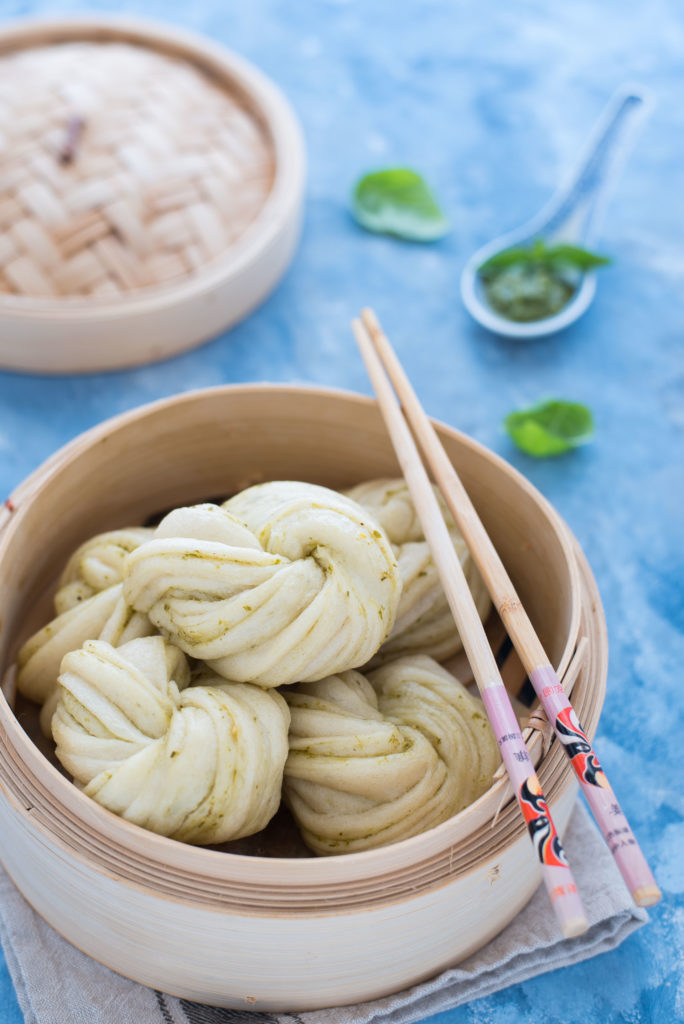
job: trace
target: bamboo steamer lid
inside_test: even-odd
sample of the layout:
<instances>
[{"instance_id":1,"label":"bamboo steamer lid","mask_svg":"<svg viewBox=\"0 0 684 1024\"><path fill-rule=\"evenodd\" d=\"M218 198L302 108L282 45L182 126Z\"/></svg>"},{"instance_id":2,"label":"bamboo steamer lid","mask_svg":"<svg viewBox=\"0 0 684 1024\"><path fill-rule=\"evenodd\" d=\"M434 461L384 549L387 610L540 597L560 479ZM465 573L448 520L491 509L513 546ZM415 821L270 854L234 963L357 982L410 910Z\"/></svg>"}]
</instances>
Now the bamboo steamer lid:
<instances>
[{"instance_id":1,"label":"bamboo steamer lid","mask_svg":"<svg viewBox=\"0 0 684 1024\"><path fill-rule=\"evenodd\" d=\"M16 714L0 694L0 831L4 866L31 904L76 946L126 976L181 997L233 1008L296 1011L376 998L416 983L469 956L500 931L527 902L541 880L528 836L506 778L501 777L478 801L435 829L387 847L349 855L314 859L270 833L218 849L189 847L138 828L100 807L64 778L42 745L35 712L17 703ZM50 592L70 551L91 533L142 520L173 505L219 498L260 480L297 478L341 488L375 476L397 475L398 467L376 402L359 396L313 388L257 385L216 388L177 396L114 418L69 443L20 486L0 513L0 672L6 673L22 640L49 617ZM590 569L566 526L542 496L510 466L463 435L440 425L439 434L493 540L589 735L594 736L605 692L607 644L600 599ZM528 733L530 751L560 831L567 824L578 788L566 757L540 724ZM495 614L488 626L495 648L504 652ZM509 654L503 672L509 683L520 669ZM11 699L11 670L4 689ZM464 659L456 671L467 679Z\"/></svg>"},{"instance_id":2,"label":"bamboo steamer lid","mask_svg":"<svg viewBox=\"0 0 684 1024\"><path fill-rule=\"evenodd\" d=\"M0 103L4 155L0 181L0 362L4 367L52 372L108 369L158 359L193 346L235 322L267 294L289 263L298 232L303 181L303 146L295 118L280 92L254 68L219 46L164 27L114 19L87 19L20 24L0 32Z\"/></svg>"}]
</instances>

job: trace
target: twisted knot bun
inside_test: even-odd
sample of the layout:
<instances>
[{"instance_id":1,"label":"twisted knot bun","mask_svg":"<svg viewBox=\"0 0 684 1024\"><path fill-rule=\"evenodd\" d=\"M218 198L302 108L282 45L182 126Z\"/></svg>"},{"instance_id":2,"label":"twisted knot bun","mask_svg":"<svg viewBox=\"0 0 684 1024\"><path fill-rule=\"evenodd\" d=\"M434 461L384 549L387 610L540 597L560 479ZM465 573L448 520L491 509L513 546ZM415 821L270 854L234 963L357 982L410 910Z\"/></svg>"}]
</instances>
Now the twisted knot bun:
<instances>
[{"instance_id":1,"label":"twisted knot bun","mask_svg":"<svg viewBox=\"0 0 684 1024\"><path fill-rule=\"evenodd\" d=\"M392 629L402 584L390 544L371 516L353 501L326 488L304 483L272 482L247 489L221 506L207 505L175 510L160 523L154 538L134 551L127 559L124 592L127 601L150 620L184 652L207 662L216 672L229 679L270 687L318 679L368 661Z\"/></svg>"},{"instance_id":2,"label":"twisted knot bun","mask_svg":"<svg viewBox=\"0 0 684 1024\"><path fill-rule=\"evenodd\" d=\"M59 615L100 592L122 581L126 556L142 543L151 538L154 531L150 528L130 527L97 535L85 542L73 553L61 575L54 601L55 611Z\"/></svg>"},{"instance_id":3,"label":"twisted knot bun","mask_svg":"<svg viewBox=\"0 0 684 1024\"><path fill-rule=\"evenodd\" d=\"M347 491L347 495L370 511L382 526L394 548L402 581L402 595L392 634L383 646L373 665L404 654L425 653L439 660L446 660L461 649L462 644L450 610L433 560L404 478L384 479L367 481ZM491 604L487 590L462 536L439 491L435 488L440 507L482 621L486 618Z\"/></svg>"},{"instance_id":4,"label":"twisted knot bun","mask_svg":"<svg viewBox=\"0 0 684 1024\"><path fill-rule=\"evenodd\" d=\"M171 838L198 844L219 843L255 833L265 826L278 808L287 746L288 708L280 694L244 684L227 683L208 672L189 688L190 672L184 655L158 636L133 640L116 649L103 641L91 641L65 656L59 680L60 697L52 722L57 757L90 797L131 822Z\"/></svg>"},{"instance_id":5,"label":"twisted knot bun","mask_svg":"<svg viewBox=\"0 0 684 1024\"><path fill-rule=\"evenodd\" d=\"M22 646L17 657L18 668L17 687L23 695L38 703L52 702L44 718L49 720L54 710L56 686L61 662L65 654L81 647L87 640L100 638L116 646L135 638L149 635L155 631L147 617L135 612L124 600L121 583L126 556L153 534L151 529L133 527L101 534L89 539L74 552L61 575L54 601L57 617L36 633ZM45 721L41 721L47 736Z\"/></svg>"},{"instance_id":6,"label":"twisted knot bun","mask_svg":"<svg viewBox=\"0 0 684 1024\"><path fill-rule=\"evenodd\" d=\"M317 854L354 852L384 845L422 832L450 818L489 788L500 757L480 699L471 696L459 681L428 656L413 656L395 660L367 676L353 670L285 692L291 713L290 750L285 769L284 795L308 846Z\"/></svg>"}]
</instances>

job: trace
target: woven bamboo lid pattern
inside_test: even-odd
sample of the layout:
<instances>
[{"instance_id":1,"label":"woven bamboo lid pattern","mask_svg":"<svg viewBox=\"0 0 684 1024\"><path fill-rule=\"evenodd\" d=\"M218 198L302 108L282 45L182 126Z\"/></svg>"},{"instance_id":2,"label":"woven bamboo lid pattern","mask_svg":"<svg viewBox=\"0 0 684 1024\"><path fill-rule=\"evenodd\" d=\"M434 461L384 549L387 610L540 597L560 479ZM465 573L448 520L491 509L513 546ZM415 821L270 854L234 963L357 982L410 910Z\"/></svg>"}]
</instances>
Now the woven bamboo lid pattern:
<instances>
[{"instance_id":1,"label":"woven bamboo lid pattern","mask_svg":"<svg viewBox=\"0 0 684 1024\"><path fill-rule=\"evenodd\" d=\"M0 292L30 297L112 299L133 291L173 284L204 267L234 244L262 209L274 179L274 151L266 129L241 96L212 82L208 74L188 61L128 42L79 40L40 46L8 53L0 59L0 121L4 155L0 179Z\"/></svg>"}]
</instances>

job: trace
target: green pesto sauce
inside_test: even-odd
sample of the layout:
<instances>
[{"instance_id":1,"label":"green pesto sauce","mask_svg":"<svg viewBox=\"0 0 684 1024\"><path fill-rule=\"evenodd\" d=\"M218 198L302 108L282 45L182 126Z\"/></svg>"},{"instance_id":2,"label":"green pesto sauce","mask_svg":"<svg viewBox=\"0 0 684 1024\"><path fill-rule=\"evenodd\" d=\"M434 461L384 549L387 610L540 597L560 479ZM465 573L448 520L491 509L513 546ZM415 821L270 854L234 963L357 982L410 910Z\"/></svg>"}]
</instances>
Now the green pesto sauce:
<instances>
[{"instance_id":1,"label":"green pesto sauce","mask_svg":"<svg viewBox=\"0 0 684 1024\"><path fill-rule=\"evenodd\" d=\"M528 265L515 264L496 271L490 271L483 279L485 295L490 306L503 317L516 322L529 322L544 319L558 313L569 303L576 291L576 287L561 270L534 264Z\"/></svg>"}]
</instances>

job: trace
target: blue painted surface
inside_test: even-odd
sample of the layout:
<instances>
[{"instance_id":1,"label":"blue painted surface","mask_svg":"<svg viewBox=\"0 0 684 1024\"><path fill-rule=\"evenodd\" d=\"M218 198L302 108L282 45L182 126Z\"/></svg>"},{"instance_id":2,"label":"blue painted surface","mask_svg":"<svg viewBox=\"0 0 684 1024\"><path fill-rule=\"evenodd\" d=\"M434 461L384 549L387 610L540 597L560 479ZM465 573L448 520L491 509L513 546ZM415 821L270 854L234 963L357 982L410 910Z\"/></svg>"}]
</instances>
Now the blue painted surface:
<instances>
[{"instance_id":1,"label":"blue painted surface","mask_svg":"<svg viewBox=\"0 0 684 1024\"><path fill-rule=\"evenodd\" d=\"M252 0L246 4L156 2L91 5L92 9L126 11L174 20L224 41L254 60L282 85L300 114L307 137L310 165L306 227L300 251L284 282L258 312L223 339L162 365L106 376L58 379L0 374L0 488L5 494L57 447L104 417L176 391L224 382L263 380L329 384L370 392L348 329L348 319L363 303L375 305L429 411L495 449L525 473L565 516L588 555L605 602L611 646L609 689L596 745L664 891L665 901L652 911L652 922L610 955L529 982L433 1019L441 1024L672 1022L683 1019L684 803L681 760L684 564L681 541L684 404L684 207L681 187L684 129L684 14L677 0L657 0L638 6L611 0L553 5L537 0L472 5L462 0L291 3L284 0ZM658 102L622 175L603 227L604 250L615 257L615 266L602 274L595 304L582 321L556 338L523 344L497 340L470 322L458 299L459 270L475 247L528 218L547 197L613 90L626 79L651 86ZM346 196L355 177L366 169L399 164L414 165L430 180L453 224L453 233L437 245L418 247L363 234L346 211ZM499 426L508 410L551 394L583 401L594 409L598 433L594 445L558 460L537 463L514 450ZM82 4L4 1L0 17L82 9ZM0 962L0 1019L12 1024L21 1020L8 978Z\"/></svg>"}]
</instances>

